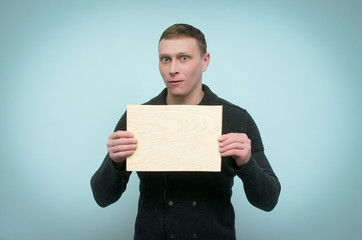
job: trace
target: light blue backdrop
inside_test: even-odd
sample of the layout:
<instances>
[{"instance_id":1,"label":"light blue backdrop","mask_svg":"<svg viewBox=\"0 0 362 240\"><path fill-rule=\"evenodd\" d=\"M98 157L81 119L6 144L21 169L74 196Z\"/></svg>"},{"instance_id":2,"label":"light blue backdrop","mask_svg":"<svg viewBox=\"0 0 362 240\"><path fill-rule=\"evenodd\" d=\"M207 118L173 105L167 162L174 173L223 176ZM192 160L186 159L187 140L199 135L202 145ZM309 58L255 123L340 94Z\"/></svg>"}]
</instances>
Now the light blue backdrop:
<instances>
[{"instance_id":1,"label":"light blue backdrop","mask_svg":"<svg viewBox=\"0 0 362 240\"><path fill-rule=\"evenodd\" d=\"M362 91L362 2L349 0L314 0L194 1L40 1L0 0L0 7L1 153L0 178L1 193L0 204L0 240L21 240L132 239L138 199L138 179L134 173L123 197L116 203L106 208L98 207L92 197L89 181L106 154L106 141L127 105L143 103L160 92L164 86L158 71L157 42L163 30L174 23L185 22L200 28L206 35L211 56L211 63L203 80L220 96L247 109L255 119L261 132L268 157L282 184L282 191L278 205L272 213L266 213L251 206L245 198L241 181L235 178L233 202L235 207L237 235L239 239L301 239L356 239L361 236L362 196L361 188L362 148L361 141Z\"/></svg>"}]
</instances>

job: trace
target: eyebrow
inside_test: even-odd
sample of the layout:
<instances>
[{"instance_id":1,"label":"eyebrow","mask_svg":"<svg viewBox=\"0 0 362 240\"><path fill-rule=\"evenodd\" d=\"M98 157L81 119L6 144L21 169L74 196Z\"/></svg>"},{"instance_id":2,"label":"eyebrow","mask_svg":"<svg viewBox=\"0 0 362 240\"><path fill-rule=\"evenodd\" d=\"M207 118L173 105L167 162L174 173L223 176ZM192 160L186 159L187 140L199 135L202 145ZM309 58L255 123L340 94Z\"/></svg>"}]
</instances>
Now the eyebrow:
<instances>
[{"instance_id":1,"label":"eyebrow","mask_svg":"<svg viewBox=\"0 0 362 240\"><path fill-rule=\"evenodd\" d=\"M175 54L177 55L175 56L191 55L189 53L185 52L180 52ZM165 57L166 55L166 57L170 56L170 54L164 53L160 53L159 56L161 57Z\"/></svg>"}]
</instances>

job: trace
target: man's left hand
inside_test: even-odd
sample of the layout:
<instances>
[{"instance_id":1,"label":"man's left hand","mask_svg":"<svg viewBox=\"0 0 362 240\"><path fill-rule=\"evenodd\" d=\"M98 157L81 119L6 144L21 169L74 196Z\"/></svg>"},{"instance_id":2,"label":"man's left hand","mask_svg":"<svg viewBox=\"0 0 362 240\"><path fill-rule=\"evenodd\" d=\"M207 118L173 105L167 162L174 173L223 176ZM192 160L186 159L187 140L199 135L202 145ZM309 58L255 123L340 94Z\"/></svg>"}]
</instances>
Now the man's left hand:
<instances>
[{"instance_id":1,"label":"man's left hand","mask_svg":"<svg viewBox=\"0 0 362 240\"><path fill-rule=\"evenodd\" d=\"M223 135L219 137L220 151L222 157L231 156L236 162L237 166L241 168L242 167L248 163L251 157L251 141L246 134L242 133L229 133Z\"/></svg>"}]
</instances>

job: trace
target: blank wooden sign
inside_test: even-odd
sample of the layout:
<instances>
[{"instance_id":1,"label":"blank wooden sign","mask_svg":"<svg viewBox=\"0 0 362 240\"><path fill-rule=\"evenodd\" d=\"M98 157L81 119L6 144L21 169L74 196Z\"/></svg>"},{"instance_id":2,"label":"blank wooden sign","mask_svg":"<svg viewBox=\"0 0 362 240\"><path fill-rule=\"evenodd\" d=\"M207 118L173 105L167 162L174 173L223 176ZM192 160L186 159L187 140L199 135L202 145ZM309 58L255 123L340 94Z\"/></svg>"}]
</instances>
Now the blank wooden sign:
<instances>
[{"instance_id":1,"label":"blank wooden sign","mask_svg":"<svg viewBox=\"0 0 362 240\"><path fill-rule=\"evenodd\" d=\"M132 156L127 158L126 167L128 171L200 171L217 172L221 171L221 158L218 139L222 132L222 106L169 105L127 105L127 131L133 132L137 141L137 148Z\"/></svg>"}]
</instances>

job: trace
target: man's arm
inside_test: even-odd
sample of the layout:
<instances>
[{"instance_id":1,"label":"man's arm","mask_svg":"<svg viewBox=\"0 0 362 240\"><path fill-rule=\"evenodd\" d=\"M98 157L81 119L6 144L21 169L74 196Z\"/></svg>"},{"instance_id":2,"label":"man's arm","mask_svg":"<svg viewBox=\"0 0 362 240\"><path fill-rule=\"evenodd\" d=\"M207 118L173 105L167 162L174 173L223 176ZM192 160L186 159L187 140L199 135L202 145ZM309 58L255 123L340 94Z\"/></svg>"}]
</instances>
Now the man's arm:
<instances>
[{"instance_id":1,"label":"man's arm","mask_svg":"<svg viewBox=\"0 0 362 240\"><path fill-rule=\"evenodd\" d=\"M280 182L271 167L263 151L252 153L251 157L248 163L240 169L236 169L236 175L242 179L246 196L249 202L256 207L261 209L265 211L271 211L277 204L281 188Z\"/></svg>"},{"instance_id":2,"label":"man's arm","mask_svg":"<svg viewBox=\"0 0 362 240\"><path fill-rule=\"evenodd\" d=\"M278 179L272 169L264 153L264 150L260 135L257 126L249 114L248 116L247 126L248 125L246 133L231 133L223 135L219 138L220 144L220 150L221 156L225 157L229 156L234 159L233 164L236 173L242 180L244 184L244 188L247 198L252 205L266 211L271 211L276 206L279 196L281 187Z\"/></svg>"},{"instance_id":3,"label":"man's arm","mask_svg":"<svg viewBox=\"0 0 362 240\"><path fill-rule=\"evenodd\" d=\"M132 154L136 147L136 139L133 138L133 134L125 131L126 129L126 114L124 114L116 126L115 132L110 135L107 143L108 153L99 169L96 172L91 179L91 186L95 200L100 206L105 207L113 203L119 199L126 188L131 172L127 172L125 169L125 162L127 157Z\"/></svg>"},{"instance_id":4,"label":"man's arm","mask_svg":"<svg viewBox=\"0 0 362 240\"><path fill-rule=\"evenodd\" d=\"M94 198L98 205L102 207L105 207L117 201L121 196L125 190L130 176L132 172L126 172L124 163L123 169L118 170L115 166L114 162L109 156L109 154L107 154L102 164L92 177L91 180L91 186Z\"/></svg>"}]
</instances>

